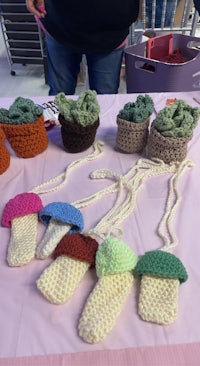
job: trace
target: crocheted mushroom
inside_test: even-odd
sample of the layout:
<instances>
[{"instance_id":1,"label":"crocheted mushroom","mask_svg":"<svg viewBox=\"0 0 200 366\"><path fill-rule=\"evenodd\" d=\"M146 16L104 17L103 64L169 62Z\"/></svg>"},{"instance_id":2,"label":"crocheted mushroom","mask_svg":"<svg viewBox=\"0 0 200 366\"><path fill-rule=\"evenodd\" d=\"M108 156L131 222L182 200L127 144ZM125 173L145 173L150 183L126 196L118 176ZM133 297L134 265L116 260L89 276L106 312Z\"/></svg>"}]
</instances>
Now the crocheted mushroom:
<instances>
[{"instance_id":1,"label":"crocheted mushroom","mask_svg":"<svg viewBox=\"0 0 200 366\"><path fill-rule=\"evenodd\" d=\"M11 227L11 236L8 248L7 261L10 266L21 266L31 261L35 256L37 231L38 217L38 213L43 207L40 197L34 193L23 193L16 195L13 199L9 200L4 209L2 220L2 225L7 227Z\"/></svg>"},{"instance_id":2,"label":"crocheted mushroom","mask_svg":"<svg viewBox=\"0 0 200 366\"><path fill-rule=\"evenodd\" d=\"M39 213L39 217L42 222L48 227L43 238L37 248L36 253L37 258L44 259L51 255L59 242L66 233L70 234L74 232L80 232L83 228L83 217L80 211L75 207L70 204L62 202L53 202L44 207Z\"/></svg>"},{"instance_id":3,"label":"crocheted mushroom","mask_svg":"<svg viewBox=\"0 0 200 366\"><path fill-rule=\"evenodd\" d=\"M177 257L170 253L159 250L147 252L140 258L135 269L135 274L141 277L140 293L139 298L139 314L143 320L165 325L173 323L176 320L178 311L178 298L179 284L185 282L188 277L186 270L181 262Z\"/></svg>"},{"instance_id":4,"label":"crocheted mushroom","mask_svg":"<svg viewBox=\"0 0 200 366\"><path fill-rule=\"evenodd\" d=\"M95 265L95 257L98 246L98 244L96 240L89 236L84 236L83 234L75 233L69 235L65 235L59 243L53 254L54 260L49 267L47 267L37 281L37 287L46 298L52 303L57 304L61 304L67 301L73 294L84 275L91 265Z\"/></svg>"},{"instance_id":5,"label":"crocheted mushroom","mask_svg":"<svg viewBox=\"0 0 200 366\"><path fill-rule=\"evenodd\" d=\"M133 270L137 262L137 257L133 251L121 240L117 238L107 238L99 247L96 256L96 272L99 279L95 287L89 296L79 322L79 334L87 343L96 343L104 339L104 338L113 328L125 302L131 290L134 281Z\"/></svg>"}]
</instances>

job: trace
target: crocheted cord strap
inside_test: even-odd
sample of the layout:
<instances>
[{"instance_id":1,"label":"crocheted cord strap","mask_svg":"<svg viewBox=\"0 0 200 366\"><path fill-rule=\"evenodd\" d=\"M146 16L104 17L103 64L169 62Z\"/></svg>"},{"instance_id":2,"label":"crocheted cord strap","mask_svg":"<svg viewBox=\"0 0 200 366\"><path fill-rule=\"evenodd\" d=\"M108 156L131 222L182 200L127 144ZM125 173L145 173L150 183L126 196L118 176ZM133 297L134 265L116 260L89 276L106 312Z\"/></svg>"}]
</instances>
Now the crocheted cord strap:
<instances>
[{"instance_id":1,"label":"crocheted cord strap","mask_svg":"<svg viewBox=\"0 0 200 366\"><path fill-rule=\"evenodd\" d=\"M139 276L148 275L167 278L175 278L179 279L180 283L182 283L186 281L188 277L186 270L181 261L174 255L170 253L159 250L151 251L144 254L139 260L135 268L135 274Z\"/></svg>"},{"instance_id":2,"label":"crocheted cord strap","mask_svg":"<svg viewBox=\"0 0 200 366\"><path fill-rule=\"evenodd\" d=\"M37 194L33 193L23 193L15 196L13 199L9 200L4 209L2 219L2 225L6 226L7 227L11 227L11 222L14 218L30 214L39 212L43 207L42 202L40 198Z\"/></svg>"},{"instance_id":3,"label":"crocheted cord strap","mask_svg":"<svg viewBox=\"0 0 200 366\"><path fill-rule=\"evenodd\" d=\"M79 209L68 203L62 202L54 202L45 206L39 213L39 217L42 222L47 226L49 225L51 218L52 218L63 223L64 223L68 224L72 226L69 232L70 233L72 233L77 232L82 230L84 225L83 222L83 218L82 214Z\"/></svg>"},{"instance_id":4,"label":"crocheted cord strap","mask_svg":"<svg viewBox=\"0 0 200 366\"><path fill-rule=\"evenodd\" d=\"M53 258L56 259L58 256L65 255L74 259L87 262L91 264L91 265L95 265L95 260L96 252L98 248L98 242L90 236L86 236L82 234L77 233L73 233L75 234L66 235L62 238L55 250L53 254Z\"/></svg>"},{"instance_id":5,"label":"crocheted cord strap","mask_svg":"<svg viewBox=\"0 0 200 366\"><path fill-rule=\"evenodd\" d=\"M134 269L136 265L138 258L134 252L121 240L117 238L107 238L99 247L96 256L96 268L97 276L99 277L130 271Z\"/></svg>"}]
</instances>

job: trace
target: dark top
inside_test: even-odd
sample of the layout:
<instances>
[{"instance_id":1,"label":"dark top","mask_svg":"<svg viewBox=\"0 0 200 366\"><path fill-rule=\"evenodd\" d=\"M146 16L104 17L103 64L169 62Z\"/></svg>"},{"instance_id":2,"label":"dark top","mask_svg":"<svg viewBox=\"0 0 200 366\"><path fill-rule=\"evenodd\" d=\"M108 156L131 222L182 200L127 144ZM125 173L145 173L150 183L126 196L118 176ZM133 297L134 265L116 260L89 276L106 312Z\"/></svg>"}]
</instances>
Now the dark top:
<instances>
[{"instance_id":1,"label":"dark top","mask_svg":"<svg viewBox=\"0 0 200 366\"><path fill-rule=\"evenodd\" d=\"M137 19L139 10L139 0L70 0L45 0L45 7L47 14L44 19L40 19L44 26L54 39L72 49L75 51L83 53L106 53L111 51L118 47L124 40L128 34L130 25Z\"/></svg>"},{"instance_id":2,"label":"dark top","mask_svg":"<svg viewBox=\"0 0 200 366\"><path fill-rule=\"evenodd\" d=\"M194 0L194 1L195 8L198 12L200 16L200 0Z\"/></svg>"}]
</instances>

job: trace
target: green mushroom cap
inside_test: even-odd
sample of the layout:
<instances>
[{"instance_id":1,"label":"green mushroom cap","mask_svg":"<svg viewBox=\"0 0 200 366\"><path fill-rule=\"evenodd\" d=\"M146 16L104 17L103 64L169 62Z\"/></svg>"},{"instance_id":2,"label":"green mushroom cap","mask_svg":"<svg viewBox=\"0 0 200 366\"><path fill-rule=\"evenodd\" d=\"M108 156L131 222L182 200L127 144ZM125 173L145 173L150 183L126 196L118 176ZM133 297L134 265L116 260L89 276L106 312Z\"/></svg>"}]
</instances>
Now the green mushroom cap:
<instances>
[{"instance_id":1,"label":"green mushroom cap","mask_svg":"<svg viewBox=\"0 0 200 366\"><path fill-rule=\"evenodd\" d=\"M179 279L180 283L182 283L186 281L188 277L186 270L181 261L174 255L170 253L159 250L151 251L144 254L139 260L135 268L135 274L138 276L147 275L151 275L160 277L175 278Z\"/></svg>"}]
</instances>

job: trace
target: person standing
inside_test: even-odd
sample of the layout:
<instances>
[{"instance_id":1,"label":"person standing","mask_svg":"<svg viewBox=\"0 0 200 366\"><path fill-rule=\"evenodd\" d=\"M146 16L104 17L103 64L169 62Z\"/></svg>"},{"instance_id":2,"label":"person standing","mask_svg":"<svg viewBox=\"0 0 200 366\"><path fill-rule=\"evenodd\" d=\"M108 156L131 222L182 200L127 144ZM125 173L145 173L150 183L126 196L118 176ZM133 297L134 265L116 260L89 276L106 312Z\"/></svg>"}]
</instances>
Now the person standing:
<instances>
[{"instance_id":1,"label":"person standing","mask_svg":"<svg viewBox=\"0 0 200 366\"><path fill-rule=\"evenodd\" d=\"M55 95L61 91L68 95L75 93L82 55L85 55L87 63L89 83L90 89L94 90L99 94L114 94L118 93L122 60L127 37L129 32L129 26L137 19L139 11L139 0L102 0L98 1L90 0L31 0L26 0L27 9L36 16L39 17L45 32L48 68L48 83L50 88L49 95Z\"/></svg>"}]
</instances>

